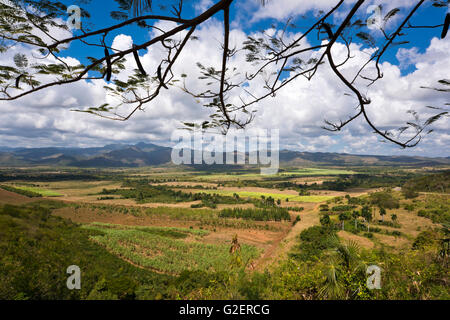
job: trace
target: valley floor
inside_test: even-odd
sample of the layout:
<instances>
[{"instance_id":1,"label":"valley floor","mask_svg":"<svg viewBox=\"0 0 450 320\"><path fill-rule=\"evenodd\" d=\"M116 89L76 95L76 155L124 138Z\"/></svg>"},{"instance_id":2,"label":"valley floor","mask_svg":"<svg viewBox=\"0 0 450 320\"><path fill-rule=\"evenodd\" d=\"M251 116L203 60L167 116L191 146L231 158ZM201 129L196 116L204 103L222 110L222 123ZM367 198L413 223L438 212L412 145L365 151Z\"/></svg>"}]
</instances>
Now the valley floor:
<instances>
[{"instance_id":1,"label":"valley floor","mask_svg":"<svg viewBox=\"0 0 450 320\"><path fill-rule=\"evenodd\" d=\"M401 255L417 245L418 238L426 232L434 235L442 227L439 223L419 213L421 208L428 208L431 204L449 206L448 194L423 192L413 200L405 199L400 191L389 190L381 188L351 188L345 191L336 191L310 187L304 191L290 187L278 187L283 184L296 186L309 183L320 186L323 181L331 181L334 176L322 176L320 181L315 178L280 177L279 181L263 182L273 187L240 185L239 174L234 182L227 177L224 182L219 175L204 182L205 176L178 177L170 174L164 177L159 172L157 176L146 176L148 183L143 183L142 176L128 176L125 180L13 181L4 183L5 188L0 188L0 208L10 205L32 207L41 203L60 203L51 210L51 215L78 224L90 234L89 239L119 259L135 267L168 276L180 276L184 270L214 272L229 270L230 253L236 245L240 247L241 261L247 273L272 272L276 274L287 263L315 263L318 272L323 272L324 264L332 252L326 253L327 244L319 250L313 251L317 258L306 257L308 244L305 235L315 230L330 230L329 236L335 234L339 242L357 245L362 255L386 250L394 255ZM374 205L374 195L379 195L396 202L397 206L387 207L381 217L381 206ZM364 210L370 210L371 220L363 215Z\"/></svg>"}]
</instances>

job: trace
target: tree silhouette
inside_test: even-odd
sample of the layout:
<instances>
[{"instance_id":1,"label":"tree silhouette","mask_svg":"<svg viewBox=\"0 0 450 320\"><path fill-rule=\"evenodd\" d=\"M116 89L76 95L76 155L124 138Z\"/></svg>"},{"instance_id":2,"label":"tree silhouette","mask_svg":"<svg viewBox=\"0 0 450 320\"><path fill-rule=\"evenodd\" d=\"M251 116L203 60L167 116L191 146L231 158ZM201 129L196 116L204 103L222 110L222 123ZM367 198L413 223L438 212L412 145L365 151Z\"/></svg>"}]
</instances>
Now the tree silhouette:
<instances>
[{"instance_id":1,"label":"tree silhouette","mask_svg":"<svg viewBox=\"0 0 450 320\"><path fill-rule=\"evenodd\" d=\"M345 212L341 213L340 213L338 217L339 219L342 223L342 230L345 230L345 222L346 220L350 220L351 217L350 214L351 213Z\"/></svg>"},{"instance_id":2,"label":"tree silhouette","mask_svg":"<svg viewBox=\"0 0 450 320\"><path fill-rule=\"evenodd\" d=\"M147 106L165 91L177 86L200 101L211 111L210 118L199 123L185 123L186 128L218 128L225 132L232 127L244 128L254 119L258 103L273 96L300 76L312 80L320 68L329 68L345 88L343 94L353 96L355 103L355 112L349 116L339 115L343 120L325 120L324 130L339 131L357 118L363 118L371 130L384 140L404 148L416 146L426 134L430 134L429 125L448 115L448 111L440 107L431 107L439 112L422 122L417 112L410 110L414 120L395 130L378 127L368 115L367 108L372 102L366 90L383 77L382 62L390 48L402 46L408 42L403 39L407 32L412 34L419 29L442 29L441 37L446 37L449 23L449 15L443 15L442 23L434 25L413 25L412 20L421 14L420 9L428 4L444 12L450 0L417 0L412 7L404 12L397 7L386 14L380 27L383 37L380 43L364 29L368 23L360 18L365 0L358 0L350 4L342 0L327 11L322 11L306 26L299 28L289 20L272 35L264 31L260 37L249 36L239 47L230 47L231 8L238 0L217 0L208 8L196 15L185 13L186 1L115 0L120 11L109 10L111 17L120 21L113 25L103 28L94 28L83 20L80 31L74 30L71 36L61 39L57 35L69 30L63 19L67 18L67 7L59 1L11 0L0 2L0 52L4 53L19 44L32 49L42 62L27 66L24 57L19 57L9 64L0 66L0 100L11 101L53 87L83 81L105 79L108 84L104 89L118 101L115 105L107 103L80 111L115 120L125 121ZM202 75L199 80L206 81L202 92L194 92L187 87L186 78L190 75L174 73L173 68L188 42L197 40L195 30L213 16L220 19L223 27L222 54L219 68L204 65L201 60L197 64ZM122 50L111 48L109 36L135 24L145 31L152 30L158 32L151 39ZM342 73L342 67L352 61L351 46L357 38L373 50L366 60L360 64L354 74ZM75 43L96 56L80 57L89 60L89 64L69 65L63 58L64 49ZM154 70L144 70L138 54L140 50L153 50L153 48L164 50L164 58L158 61ZM237 53L245 53L250 72L246 70L238 70L229 63ZM119 80L118 76L126 72L124 62L129 55L135 60L137 68L126 80ZM340 62L333 49L338 43L347 47L347 57ZM449 80L442 79L434 90L448 92ZM257 92L249 92L250 84L262 80L265 86ZM163 30L155 24L160 21L171 22L169 29ZM387 26L394 16L401 16L392 28ZM82 8L80 16L88 21L90 14ZM311 45L305 44L307 37L318 37ZM75 4L83 5L91 0L74 0ZM292 30L296 31L294 39L286 35ZM89 51L89 47L102 50ZM262 0L260 6L270 1ZM156 5L158 13L152 13Z\"/></svg>"},{"instance_id":3,"label":"tree silhouette","mask_svg":"<svg viewBox=\"0 0 450 320\"><path fill-rule=\"evenodd\" d=\"M357 222L358 218L360 215L359 211L355 210L352 212L352 216L354 219L355 226L355 230L357 230Z\"/></svg>"},{"instance_id":4,"label":"tree silhouette","mask_svg":"<svg viewBox=\"0 0 450 320\"><path fill-rule=\"evenodd\" d=\"M369 233L370 231L370 227L369 223L371 222L373 218L371 210L372 209L368 206L363 206L362 210L361 211L361 215L365 220L367 223L367 227Z\"/></svg>"}]
</instances>

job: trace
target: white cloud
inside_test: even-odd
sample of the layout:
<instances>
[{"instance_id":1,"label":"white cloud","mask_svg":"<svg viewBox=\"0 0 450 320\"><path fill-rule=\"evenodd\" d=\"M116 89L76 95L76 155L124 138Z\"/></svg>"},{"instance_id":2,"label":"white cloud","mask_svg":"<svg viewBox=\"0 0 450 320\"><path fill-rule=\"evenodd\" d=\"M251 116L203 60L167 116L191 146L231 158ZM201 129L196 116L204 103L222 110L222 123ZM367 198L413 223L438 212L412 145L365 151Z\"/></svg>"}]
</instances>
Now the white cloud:
<instances>
[{"instance_id":1,"label":"white cloud","mask_svg":"<svg viewBox=\"0 0 450 320\"><path fill-rule=\"evenodd\" d=\"M285 20L291 17L302 15L312 10L316 12L320 10L330 10L338 4L340 0L320 0L308 1L286 0L270 0L265 6L261 6L259 1L253 0L247 0L246 5L256 14L252 15L252 21L257 21L261 19L272 18L279 20ZM416 4L412 1L408 0L369 0L360 9L360 14L369 16L366 12L367 8L372 5L381 5L385 14L394 8L406 8ZM345 8L355 4L357 0L347 0L343 3Z\"/></svg>"},{"instance_id":2,"label":"white cloud","mask_svg":"<svg viewBox=\"0 0 450 320\"><path fill-rule=\"evenodd\" d=\"M163 90L158 98L127 122L112 121L85 114L69 111L74 108L81 109L100 105L109 100L103 88L105 83L102 79L91 82L80 82L66 86L57 86L13 102L1 102L2 116L0 120L0 145L20 145L25 146L48 145L101 145L111 142L150 141L158 143L167 143L173 131L181 126L181 122L207 120L209 111L179 89ZM392 145L381 144L366 123L360 118L339 133L330 133L320 128L324 119L331 120L343 119L354 113L355 99L344 94L348 92L329 69L327 65L323 65L311 82L301 77L277 93L276 98L269 98L257 105L258 113L250 128L280 129L281 146L296 146L299 150L365 153L425 153L429 155L446 155L450 139L447 119L440 120L433 126L437 131L421 144L420 150L402 151ZM377 125L388 128L401 127L407 118L406 110L413 109L428 115L426 105L442 106L449 98L432 90L420 89L420 86L434 86L437 80L446 78L450 69L450 40L433 39L426 51L422 54L417 51L398 51L399 61L415 65L416 71L403 77L398 66L385 62L382 66L385 77L366 90L362 83L358 84L374 102L368 107L369 115ZM221 55L222 27L216 20L211 20L195 32L199 39L189 42L174 69L175 74L188 74L187 85L191 90L199 92L205 87L197 78L199 73L196 63L200 61L205 65L220 68ZM156 47L148 51L141 51L141 60L147 72L154 75L157 63L163 56L163 49ZM368 53L355 44L351 46L353 59L341 70L345 74L354 73ZM131 47L133 39L128 35L118 35L111 45L119 50ZM240 45L246 38L246 34L237 28L231 31L231 45ZM237 54L229 64L241 70L248 70L244 54ZM259 94L263 92L262 80L250 84L249 89ZM126 62L127 72L123 78L136 67L133 57L129 56ZM337 43L333 52L344 57L346 53L344 46ZM16 51L12 50L9 56L0 56L0 65L12 57ZM66 56L65 61L75 65L78 60ZM317 5L329 4L334 1L318 1ZM159 23L158 27L169 28L168 23ZM17 47L17 53L26 49Z\"/></svg>"}]
</instances>

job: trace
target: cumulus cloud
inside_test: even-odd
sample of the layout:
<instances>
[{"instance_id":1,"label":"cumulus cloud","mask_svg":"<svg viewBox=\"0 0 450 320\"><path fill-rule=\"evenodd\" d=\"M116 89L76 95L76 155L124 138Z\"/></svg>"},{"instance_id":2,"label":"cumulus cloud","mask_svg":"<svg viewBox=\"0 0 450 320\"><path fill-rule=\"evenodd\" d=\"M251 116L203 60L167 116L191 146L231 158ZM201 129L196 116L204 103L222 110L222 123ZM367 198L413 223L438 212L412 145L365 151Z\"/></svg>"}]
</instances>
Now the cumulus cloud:
<instances>
[{"instance_id":1,"label":"cumulus cloud","mask_svg":"<svg viewBox=\"0 0 450 320\"><path fill-rule=\"evenodd\" d=\"M299 16L311 11L329 10L336 6L339 2L339 0L326 0L304 1L282 0L270 1L264 6L260 6L259 1L251 0L247 0L246 5L256 11L252 19L254 22L262 19L271 18L279 20L285 20L289 18ZM366 14L366 10L369 6L376 5L381 5L386 13L393 8L406 8L416 4L412 1L408 0L370 0L365 3L359 11ZM350 6L356 3L356 0L345 0L344 7Z\"/></svg>"},{"instance_id":2,"label":"cumulus cloud","mask_svg":"<svg viewBox=\"0 0 450 320\"><path fill-rule=\"evenodd\" d=\"M106 83L102 79L89 82L80 82L65 86L59 86L10 102L1 102L2 115L0 119L0 145L17 146L43 146L56 145L91 146L114 142L130 142L145 141L169 145L172 132L181 126L182 121L208 120L209 111L199 102L175 86L165 91L142 111L126 122L113 121L70 110L102 105L106 101L112 101L103 88ZM382 144L363 120L359 118L339 133L331 133L322 129L323 120L338 120L354 114L357 103L327 66L323 65L311 81L300 77L277 93L276 97L265 100L255 106L258 111L250 129L280 129L280 146L306 151L340 152L374 154L422 154L440 156L447 156L450 137L448 130L448 118L436 122L433 127L436 131L416 149L404 151L388 144ZM426 116L431 115L427 105L441 106L449 100L447 94L420 88L434 86L438 80L446 78L450 69L450 41L434 38L423 54L414 49L398 50L397 57L402 64L415 65L415 71L403 76L400 68L385 61L382 66L385 77L367 89L363 83L357 83L372 100L367 112L375 124L386 129L399 128L409 119L407 111L413 109ZM199 72L197 62L220 69L222 32L222 26L215 20L210 20L195 32L198 39L189 42L174 68L175 75L187 74L186 84L191 91L201 92L205 84L198 80ZM141 61L148 73L153 74L164 53L163 48L153 47L148 51L141 50ZM354 74L361 63L370 52L360 45L352 44L352 60L341 69L344 74ZM285 1L288 7L295 3L297 12L333 5L336 1ZM133 41L130 35L122 34L115 37L111 47L122 50L132 46ZM229 64L239 70L248 70L249 66L243 54L237 54ZM231 33L232 46L240 46L248 35L235 27ZM118 76L122 80L137 67L131 55L125 63L127 72ZM346 52L344 45L337 43L332 51L339 57L345 58ZM247 89L257 93L263 92L263 81L255 81ZM65 61L74 65L78 63L75 57L65 57ZM14 55L14 49L9 55L0 57L0 64ZM166 30L171 25L161 22L158 27ZM407 5L404 0L397 3ZM18 52L26 48L17 48Z\"/></svg>"}]
</instances>

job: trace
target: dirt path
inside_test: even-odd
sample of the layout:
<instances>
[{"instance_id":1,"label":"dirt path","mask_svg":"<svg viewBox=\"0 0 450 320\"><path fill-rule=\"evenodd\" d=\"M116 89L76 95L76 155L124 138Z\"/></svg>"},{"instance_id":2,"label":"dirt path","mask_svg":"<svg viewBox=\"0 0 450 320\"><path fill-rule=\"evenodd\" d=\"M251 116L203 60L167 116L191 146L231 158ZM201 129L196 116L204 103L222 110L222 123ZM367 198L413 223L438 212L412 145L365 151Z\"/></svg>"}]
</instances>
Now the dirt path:
<instances>
[{"instance_id":1,"label":"dirt path","mask_svg":"<svg viewBox=\"0 0 450 320\"><path fill-rule=\"evenodd\" d=\"M306 229L312 226L319 224L319 216L317 210L320 204L318 204L313 207L315 208L308 209L300 213L301 221L291 228L284 238L280 239L264 253L262 257L255 263L255 270L262 271L267 267L277 265L273 262L285 258L287 254L296 243L296 239L301 232Z\"/></svg>"}]
</instances>

